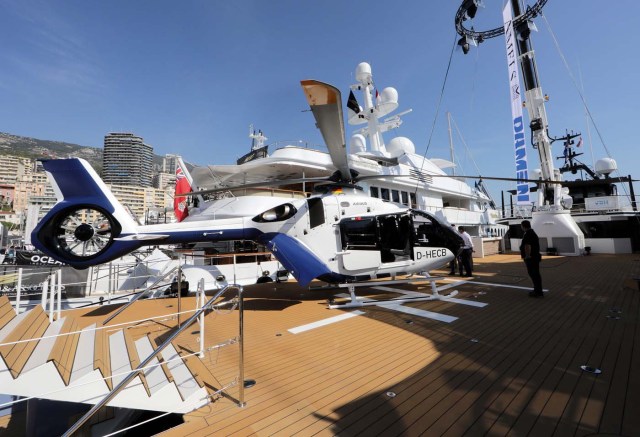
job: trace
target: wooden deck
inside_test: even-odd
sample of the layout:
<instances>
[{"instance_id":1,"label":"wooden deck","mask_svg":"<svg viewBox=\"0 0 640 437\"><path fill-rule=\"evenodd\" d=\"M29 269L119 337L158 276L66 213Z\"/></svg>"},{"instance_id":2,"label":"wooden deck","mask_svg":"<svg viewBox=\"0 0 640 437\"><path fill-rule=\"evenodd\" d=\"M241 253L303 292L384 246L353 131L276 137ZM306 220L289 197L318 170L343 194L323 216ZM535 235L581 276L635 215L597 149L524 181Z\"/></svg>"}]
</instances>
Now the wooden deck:
<instances>
[{"instance_id":1,"label":"wooden deck","mask_svg":"<svg viewBox=\"0 0 640 437\"><path fill-rule=\"evenodd\" d=\"M358 309L362 314L294 334L288 330L346 314L357 314L355 309L327 309L326 300L345 289L314 291L299 288L295 283L259 285L245 288L245 379L255 379L256 385L245 390L245 408L236 407L237 386L212 403L185 416L185 424L163 432L162 436L275 435L560 435L637 435L640 429L640 290L634 278L640 276L640 255L594 255L582 257L545 257L542 263L543 286L549 291L542 300L527 296L530 283L523 263L516 255L495 255L476 261L473 280L454 286L463 302L436 301L407 303L398 308L368 306ZM230 346L208 352L202 362L211 375L199 375L213 390L233 380L238 374L238 346ZM209 314L206 324L206 345L214 345L237 334L237 312L231 315ZM430 293L429 283L384 286L360 288L357 294L375 299L399 297L388 289ZM181 335L178 343L183 352L197 349L197 326ZM151 313L151 305L169 312L166 299L163 304L140 301L136 311ZM450 323L428 317L429 312L458 317ZM98 314L89 311L81 327L95 322ZM580 370L582 364L602 369L598 375ZM469 278L449 277L439 286ZM183 299L183 306L193 306L192 299ZM137 315L122 316L134 320Z\"/></svg>"}]
</instances>

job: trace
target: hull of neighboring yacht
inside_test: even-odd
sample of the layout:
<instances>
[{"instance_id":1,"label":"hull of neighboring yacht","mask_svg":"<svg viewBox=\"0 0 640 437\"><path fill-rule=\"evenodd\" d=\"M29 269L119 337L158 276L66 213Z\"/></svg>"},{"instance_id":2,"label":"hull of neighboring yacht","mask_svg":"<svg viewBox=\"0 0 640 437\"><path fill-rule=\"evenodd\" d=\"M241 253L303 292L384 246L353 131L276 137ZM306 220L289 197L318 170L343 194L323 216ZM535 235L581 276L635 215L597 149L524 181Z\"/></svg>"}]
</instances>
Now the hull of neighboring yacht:
<instances>
[{"instance_id":1,"label":"hull of neighboring yacht","mask_svg":"<svg viewBox=\"0 0 640 437\"><path fill-rule=\"evenodd\" d=\"M575 221L584 236L584 253L621 254L640 252L640 211L599 211L597 212L572 212L571 216ZM517 251L519 246L522 234L520 223L525 219L531 220L531 214L499 220L499 223L509 225L509 233L507 237L507 243L511 251ZM550 253L556 251L561 243L551 239L541 241L541 250L547 251L551 247Z\"/></svg>"}]
</instances>

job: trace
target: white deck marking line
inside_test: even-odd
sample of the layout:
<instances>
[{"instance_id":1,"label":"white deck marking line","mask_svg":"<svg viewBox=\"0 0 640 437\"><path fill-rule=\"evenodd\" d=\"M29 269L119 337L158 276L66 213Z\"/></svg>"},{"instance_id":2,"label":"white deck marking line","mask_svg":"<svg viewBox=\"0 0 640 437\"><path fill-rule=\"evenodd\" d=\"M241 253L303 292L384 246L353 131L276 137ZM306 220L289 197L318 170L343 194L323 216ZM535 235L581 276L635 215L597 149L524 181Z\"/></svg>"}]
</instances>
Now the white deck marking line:
<instances>
[{"instance_id":1,"label":"white deck marking line","mask_svg":"<svg viewBox=\"0 0 640 437\"><path fill-rule=\"evenodd\" d=\"M310 330L324 326L338 322L357 316L365 314L363 311L356 310L356 311L351 312L318 321L290 329L287 331L293 334L296 334Z\"/></svg>"},{"instance_id":2,"label":"white deck marking line","mask_svg":"<svg viewBox=\"0 0 640 437\"><path fill-rule=\"evenodd\" d=\"M398 304L380 304L379 306L383 308L390 309L401 312L425 318L433 319L441 322L450 323L458 319L457 317L447 315L405 306Z\"/></svg>"},{"instance_id":3,"label":"white deck marking line","mask_svg":"<svg viewBox=\"0 0 640 437\"><path fill-rule=\"evenodd\" d=\"M453 298L449 298L445 301L466 305L481 308L486 306L489 304L483 302L473 301L462 299Z\"/></svg>"},{"instance_id":4,"label":"white deck marking line","mask_svg":"<svg viewBox=\"0 0 640 437\"><path fill-rule=\"evenodd\" d=\"M406 296L409 298L414 298L429 297L431 294L419 293L421 292L410 291L388 287L372 287L378 289L385 291L397 292ZM453 297L449 298L445 296L441 296L444 298L439 301L451 302L480 308L487 306L489 304L481 302L462 299L454 298ZM438 291L442 291L445 289L451 288L449 285L444 287L438 287Z\"/></svg>"},{"instance_id":5,"label":"white deck marking line","mask_svg":"<svg viewBox=\"0 0 640 437\"><path fill-rule=\"evenodd\" d=\"M526 287L513 285L503 284L491 283L475 281L470 282L468 281L464 281L472 284L485 285L497 287L507 288L520 289L530 291L532 290L532 287ZM546 289L543 289L543 292L547 292L550 290ZM445 280L452 280L447 278L446 278Z\"/></svg>"}]
</instances>

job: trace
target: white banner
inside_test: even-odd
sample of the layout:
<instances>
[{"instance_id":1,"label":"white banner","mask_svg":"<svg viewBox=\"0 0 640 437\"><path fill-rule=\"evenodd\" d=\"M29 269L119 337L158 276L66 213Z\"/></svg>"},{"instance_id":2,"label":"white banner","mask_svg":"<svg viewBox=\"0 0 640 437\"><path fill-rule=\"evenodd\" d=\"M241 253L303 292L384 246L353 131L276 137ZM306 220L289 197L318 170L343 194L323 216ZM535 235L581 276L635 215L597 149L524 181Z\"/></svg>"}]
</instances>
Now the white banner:
<instances>
[{"instance_id":1,"label":"white banner","mask_svg":"<svg viewBox=\"0 0 640 437\"><path fill-rule=\"evenodd\" d=\"M527 164L525 132L523 118L521 93L520 92L520 82L518 70L518 52L516 44L513 22L511 3L509 0L503 10L503 16L507 56L509 77L509 83L512 113L514 144L516 171L516 179L528 179L528 168ZM518 205L530 204L529 195L529 184L526 182L517 182L516 193L516 200Z\"/></svg>"}]
</instances>

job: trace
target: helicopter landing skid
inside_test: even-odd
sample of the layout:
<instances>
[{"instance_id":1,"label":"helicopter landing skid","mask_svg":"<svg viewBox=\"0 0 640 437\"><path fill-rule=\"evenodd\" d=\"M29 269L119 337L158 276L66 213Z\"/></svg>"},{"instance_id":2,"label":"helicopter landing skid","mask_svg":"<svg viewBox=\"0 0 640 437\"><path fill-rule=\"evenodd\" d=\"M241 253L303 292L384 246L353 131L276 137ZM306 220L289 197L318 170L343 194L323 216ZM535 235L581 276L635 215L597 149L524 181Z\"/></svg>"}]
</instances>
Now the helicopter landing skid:
<instances>
[{"instance_id":1,"label":"helicopter landing skid","mask_svg":"<svg viewBox=\"0 0 640 437\"><path fill-rule=\"evenodd\" d=\"M348 289L350 296L350 301L343 303L334 303L332 300L328 301L328 309L349 308L353 308L376 305L379 306L408 303L422 301L446 300L457 295L459 291L455 290L446 295L440 295L437 289L436 281L443 278L431 277L427 275L425 279L430 282L432 290L432 295L408 296L383 300L363 300L359 300L355 293L355 288L361 286L371 286L371 283L356 283L340 284L339 287ZM408 281L393 281L407 283Z\"/></svg>"}]
</instances>

